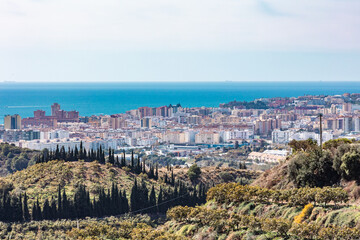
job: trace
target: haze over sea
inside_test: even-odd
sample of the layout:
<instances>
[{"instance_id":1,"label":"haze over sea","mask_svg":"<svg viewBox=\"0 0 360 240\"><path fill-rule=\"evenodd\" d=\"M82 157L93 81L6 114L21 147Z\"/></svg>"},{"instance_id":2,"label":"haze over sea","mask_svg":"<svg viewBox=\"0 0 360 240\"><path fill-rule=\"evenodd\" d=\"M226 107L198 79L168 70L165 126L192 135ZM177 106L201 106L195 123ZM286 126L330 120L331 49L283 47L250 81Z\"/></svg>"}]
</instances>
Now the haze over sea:
<instances>
[{"instance_id":1,"label":"haze over sea","mask_svg":"<svg viewBox=\"0 0 360 240\"><path fill-rule=\"evenodd\" d=\"M322 82L143 82L131 83L127 82L117 83L6 83L0 83L0 123L3 123L3 116L7 114L20 114L22 118L33 116L33 111L40 109L45 110L47 115L50 115L50 105L55 102L58 102L63 110L77 110L83 116L120 113L143 106L153 107L179 103L184 107L199 107L203 106L212 107L217 107L219 104L235 100L242 101L250 101L258 98L277 97L295 97L309 94L314 95L324 94L329 95L342 94L346 92L353 93L360 93L360 82L327 82Z\"/></svg>"}]
</instances>

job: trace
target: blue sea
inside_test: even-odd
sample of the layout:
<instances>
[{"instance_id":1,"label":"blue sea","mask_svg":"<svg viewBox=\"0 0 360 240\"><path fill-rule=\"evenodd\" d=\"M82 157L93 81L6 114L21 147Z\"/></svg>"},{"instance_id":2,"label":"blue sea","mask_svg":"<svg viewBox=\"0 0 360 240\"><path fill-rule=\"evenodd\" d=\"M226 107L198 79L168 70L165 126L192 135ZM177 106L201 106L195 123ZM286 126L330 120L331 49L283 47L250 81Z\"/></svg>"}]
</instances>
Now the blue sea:
<instances>
[{"instance_id":1,"label":"blue sea","mask_svg":"<svg viewBox=\"0 0 360 240\"><path fill-rule=\"evenodd\" d=\"M3 123L3 116L7 114L19 114L23 117L33 116L33 111L40 109L45 110L50 116L50 105L55 102L58 102L63 110L77 110L83 116L120 113L143 106L153 107L179 103L184 107L199 107L203 106L212 107L217 107L219 104L235 100L242 101L248 101L264 97L290 97L310 94L314 95L323 94L333 95L347 92L352 93L360 93L360 82L327 82L322 82L171 82L113 83L0 83L0 123Z\"/></svg>"}]
</instances>

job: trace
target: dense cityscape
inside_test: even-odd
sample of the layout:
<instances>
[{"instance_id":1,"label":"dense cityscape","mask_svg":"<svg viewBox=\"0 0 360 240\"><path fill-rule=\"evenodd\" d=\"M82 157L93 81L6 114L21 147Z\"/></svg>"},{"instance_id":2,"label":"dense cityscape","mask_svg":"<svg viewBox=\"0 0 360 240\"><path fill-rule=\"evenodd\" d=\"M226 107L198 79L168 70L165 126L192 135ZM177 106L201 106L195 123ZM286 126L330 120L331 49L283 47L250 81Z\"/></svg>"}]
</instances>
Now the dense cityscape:
<instances>
[{"instance_id":1,"label":"dense cityscape","mask_svg":"<svg viewBox=\"0 0 360 240\"><path fill-rule=\"evenodd\" d=\"M85 149L111 148L116 150L147 149L145 155L160 156L168 156L182 161L176 163L191 165L196 157L203 156L204 159L221 161L221 154L225 149L243 147L247 150L242 157L234 160L245 160L249 163L268 164L274 164L284 160L291 150L287 145L291 140L306 140L310 138L320 142L319 128L320 124L319 114L323 115L323 125L322 142L333 139L344 138L359 140L360 136L360 94L352 94L346 93L342 95L314 96L309 95L287 98L265 98L257 99L251 102L239 102L235 101L221 104L216 108L203 107L189 108L184 107L180 104L157 107L142 107L119 114L94 116L81 116L76 110L68 111L62 110L60 104L54 103L51 107L50 116L43 110L36 110L33 117L23 118L19 115L8 115L4 117L4 125L0 133L1 141L12 143L20 147L38 150L47 149L54 150L58 147L68 149L72 149L82 143ZM212 152L212 157L205 157Z\"/></svg>"}]
</instances>

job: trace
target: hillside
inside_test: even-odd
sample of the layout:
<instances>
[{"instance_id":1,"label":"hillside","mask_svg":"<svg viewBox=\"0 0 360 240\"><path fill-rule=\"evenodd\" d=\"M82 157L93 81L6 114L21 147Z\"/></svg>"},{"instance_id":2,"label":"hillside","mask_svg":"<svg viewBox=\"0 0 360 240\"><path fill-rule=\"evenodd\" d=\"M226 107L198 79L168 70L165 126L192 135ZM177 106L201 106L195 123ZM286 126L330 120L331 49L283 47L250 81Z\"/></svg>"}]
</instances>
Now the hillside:
<instances>
[{"instance_id":1,"label":"hillside","mask_svg":"<svg viewBox=\"0 0 360 240\"><path fill-rule=\"evenodd\" d=\"M251 185L275 189L288 189L296 187L313 187L336 186L340 186L347 190L350 195L354 200L358 200L360 196L360 187L358 184L360 181L360 146L359 142L353 142L346 139L336 139L325 142L321 148L314 142L310 140L302 141L294 141L290 144L293 149L293 154L288 157L286 161L275 167L262 173Z\"/></svg>"},{"instance_id":2,"label":"hillside","mask_svg":"<svg viewBox=\"0 0 360 240\"><path fill-rule=\"evenodd\" d=\"M65 188L68 195L72 196L76 187L81 184L86 186L92 195L98 195L100 188L110 189L112 182L116 182L121 189L129 190L134 182L134 174L127 172L123 169L114 167L110 165L105 165L94 162L86 162L80 161L76 162L50 161L51 162L35 164L21 171L19 171L0 179L1 181L11 183L14 189L13 191L16 192L26 191L30 199L37 197L40 199L56 196L59 184L63 188ZM146 180L149 185L153 181Z\"/></svg>"},{"instance_id":3,"label":"hillside","mask_svg":"<svg viewBox=\"0 0 360 240\"><path fill-rule=\"evenodd\" d=\"M290 179L289 181L288 174L289 174L288 169L289 161L286 161L277 166L263 172L251 185L267 188L283 189L287 189L295 187L295 185Z\"/></svg>"},{"instance_id":4,"label":"hillside","mask_svg":"<svg viewBox=\"0 0 360 240\"><path fill-rule=\"evenodd\" d=\"M227 182L241 182L241 181L245 184L249 183L259 177L261 173L260 171L256 171L240 169L230 168L232 167L215 167L209 166L211 167L201 167L201 174L197 182L201 182L208 185L216 185L220 183ZM175 166L173 169L176 178L186 182L191 183L188 176L187 171L188 173L188 168L181 168ZM159 171L159 175L162 176L169 173L166 168L160 168Z\"/></svg>"},{"instance_id":5,"label":"hillside","mask_svg":"<svg viewBox=\"0 0 360 240\"><path fill-rule=\"evenodd\" d=\"M360 208L340 203L341 199L334 196L341 195L346 202L346 192L340 189L324 188L308 188L288 190L271 190L264 188L243 186L231 183L219 185L208 192L208 201L205 205L193 208L181 207L176 207L168 211L167 215L169 219L162 228L167 228L167 232L192 239L309 239L360 239Z\"/></svg>"},{"instance_id":6,"label":"hillside","mask_svg":"<svg viewBox=\"0 0 360 240\"><path fill-rule=\"evenodd\" d=\"M75 206L84 206L78 203L89 202L90 206L89 215L82 215L80 222L74 222L75 216L60 220L59 214L52 218L30 218L35 220L50 219L53 221L27 221L20 224L2 223L3 230L0 234L2 238L26 236L32 238L42 236L46 239L56 236L63 239L211 239L240 239L317 239L321 240L340 239L360 239L360 209L358 203L360 199L359 175L360 167L360 143L344 140L327 141L321 149L315 142L309 140L290 143L294 153L279 165L261 174L253 171L229 168L207 167L199 169L195 164L190 168L199 175L190 181L189 169L177 167L171 168L160 168L158 172L159 180L149 179L148 174L151 170L136 174L130 168L137 169L132 165L118 166L107 163L77 161L73 162L53 161L38 164L0 179L2 187L10 189L12 193L17 194L26 190L36 210L35 198L39 196L41 201L52 196L56 197L58 185L63 186L68 196L74 195L73 210L78 212ZM113 189L102 195L100 189L109 189L112 183L127 191L131 209L120 214L113 214L122 205L114 204ZM90 191L82 194L94 196L100 193L99 200L75 201L81 185ZM203 183L213 186L206 194L206 201ZM133 210L133 204L141 201L140 211ZM133 187L135 178L143 183L138 185L137 190ZM157 206L154 211L144 211L150 206ZM97 214L98 209L105 209L105 213ZM149 190L152 185L156 189L149 194ZM258 176L250 185L244 185ZM136 212L144 215L135 216ZM164 193L166 197L159 198ZM163 219L165 211L167 218ZM54 209L58 209L54 202ZM118 217L105 217L111 215ZM112 207L107 207L108 202Z\"/></svg>"},{"instance_id":7,"label":"hillside","mask_svg":"<svg viewBox=\"0 0 360 240\"><path fill-rule=\"evenodd\" d=\"M6 143L0 143L0 176L5 176L13 172L21 170L35 163L35 158L33 157L39 153L38 151L22 148L17 147L13 145Z\"/></svg>"},{"instance_id":8,"label":"hillside","mask_svg":"<svg viewBox=\"0 0 360 240\"><path fill-rule=\"evenodd\" d=\"M346 195L342 189L322 188L309 188L295 189L291 192L244 186L240 184L229 183L219 185L209 190L206 204L194 207L177 206L167 211L167 221L163 222L151 221L149 217L145 215L101 218L90 218L77 221L71 220L30 222L13 224L1 223L2 230L0 234L1 238L34 239L141 239L149 240L158 239L164 240L177 239L205 239L209 240L224 239L228 240L247 239L317 239L321 240L340 239L360 239L360 209L357 207L334 203L334 199L339 199L339 203L346 200Z\"/></svg>"},{"instance_id":9,"label":"hillside","mask_svg":"<svg viewBox=\"0 0 360 240\"><path fill-rule=\"evenodd\" d=\"M150 179L144 174L136 174L129 171L129 169L116 167L110 164L100 164L96 161L92 162L76 161L77 162L51 161L46 163L39 163L29 167L28 168L0 178L0 182L2 187L6 186L11 189L13 193L21 193L26 192L31 203L37 197L41 202L52 197L56 197L59 185L66 190L66 192L69 197L73 196L75 189L80 185L85 185L91 196L97 196L101 189L111 189L112 183L116 183L119 189L126 190L129 194L136 177L138 180L143 179L149 189L153 186L157 194L161 186L166 187L171 187L163 181L165 174L170 178L172 172L166 168L159 168L159 180ZM211 185L215 185L224 182L221 173L228 173L234 181L237 179L248 179L250 180L259 175L255 172L230 168L226 168L204 167L199 179L195 184L202 183ZM187 175L188 169L175 168L173 169L175 180L181 180L192 186L192 184Z\"/></svg>"}]
</instances>

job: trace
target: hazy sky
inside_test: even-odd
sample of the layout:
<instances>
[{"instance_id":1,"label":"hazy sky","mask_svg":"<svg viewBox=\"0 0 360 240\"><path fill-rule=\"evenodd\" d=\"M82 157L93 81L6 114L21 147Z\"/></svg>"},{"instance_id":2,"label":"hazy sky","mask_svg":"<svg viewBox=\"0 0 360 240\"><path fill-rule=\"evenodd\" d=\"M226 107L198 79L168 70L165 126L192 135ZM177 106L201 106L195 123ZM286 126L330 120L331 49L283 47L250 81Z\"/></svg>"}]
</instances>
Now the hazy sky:
<instances>
[{"instance_id":1,"label":"hazy sky","mask_svg":"<svg viewBox=\"0 0 360 240\"><path fill-rule=\"evenodd\" d=\"M211 0L19 0L0 0L0 81L189 81L346 81L360 81L360 0L354 0Z\"/></svg>"}]
</instances>

